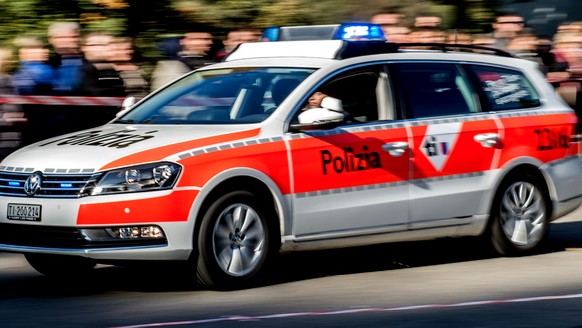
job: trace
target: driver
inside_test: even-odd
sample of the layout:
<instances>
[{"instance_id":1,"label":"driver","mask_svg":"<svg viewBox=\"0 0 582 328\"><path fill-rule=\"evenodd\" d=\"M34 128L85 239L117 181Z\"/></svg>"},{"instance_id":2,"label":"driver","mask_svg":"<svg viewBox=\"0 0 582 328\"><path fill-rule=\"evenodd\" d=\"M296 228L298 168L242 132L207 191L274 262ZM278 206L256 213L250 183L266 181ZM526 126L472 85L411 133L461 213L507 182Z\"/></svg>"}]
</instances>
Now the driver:
<instances>
[{"instance_id":1,"label":"driver","mask_svg":"<svg viewBox=\"0 0 582 328\"><path fill-rule=\"evenodd\" d=\"M312 123L321 120L336 120L345 117L345 113L342 109L342 101L329 95L329 92L318 90L309 97L306 106L302 107L302 112L298 118L300 123Z\"/></svg>"},{"instance_id":2,"label":"driver","mask_svg":"<svg viewBox=\"0 0 582 328\"><path fill-rule=\"evenodd\" d=\"M328 97L328 95L321 91L317 91L311 95L308 100L307 106L304 107L303 110L306 110L314 108L320 108L322 100L326 97Z\"/></svg>"},{"instance_id":3,"label":"driver","mask_svg":"<svg viewBox=\"0 0 582 328\"><path fill-rule=\"evenodd\" d=\"M302 109L303 111L316 108L321 108L322 106L322 102L325 98L329 98L335 102L340 104L341 107L341 100L335 98L333 93L327 90L322 89L315 92L309 97L306 105ZM339 110L336 108L331 108L331 110Z\"/></svg>"}]
</instances>

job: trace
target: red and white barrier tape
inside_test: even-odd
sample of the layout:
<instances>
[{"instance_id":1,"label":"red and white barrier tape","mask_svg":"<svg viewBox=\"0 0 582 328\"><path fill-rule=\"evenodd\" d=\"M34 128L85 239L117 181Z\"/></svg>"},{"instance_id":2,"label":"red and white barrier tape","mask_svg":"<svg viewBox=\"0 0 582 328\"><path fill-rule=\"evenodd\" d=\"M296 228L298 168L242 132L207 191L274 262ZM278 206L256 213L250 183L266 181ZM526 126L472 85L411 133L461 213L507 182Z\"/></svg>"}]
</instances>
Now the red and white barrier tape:
<instances>
[{"instance_id":1,"label":"red and white barrier tape","mask_svg":"<svg viewBox=\"0 0 582 328\"><path fill-rule=\"evenodd\" d=\"M17 95L0 95L0 104L36 105L59 105L82 106L113 106L120 107L124 98L122 97L97 97L75 96L47 96Z\"/></svg>"}]
</instances>

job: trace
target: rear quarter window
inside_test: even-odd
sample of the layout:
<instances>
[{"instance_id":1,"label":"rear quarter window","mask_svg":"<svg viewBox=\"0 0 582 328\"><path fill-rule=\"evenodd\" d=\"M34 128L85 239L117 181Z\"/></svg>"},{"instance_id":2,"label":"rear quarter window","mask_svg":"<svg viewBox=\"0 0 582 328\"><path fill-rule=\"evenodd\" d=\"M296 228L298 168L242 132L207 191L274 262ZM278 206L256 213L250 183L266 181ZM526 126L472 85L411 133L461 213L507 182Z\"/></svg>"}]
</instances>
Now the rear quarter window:
<instances>
[{"instance_id":1,"label":"rear quarter window","mask_svg":"<svg viewBox=\"0 0 582 328\"><path fill-rule=\"evenodd\" d=\"M539 95L522 72L515 70L484 66L470 65L468 70L478 85L477 89L480 90L485 101L484 108L490 111L499 111L528 108L540 106Z\"/></svg>"}]
</instances>

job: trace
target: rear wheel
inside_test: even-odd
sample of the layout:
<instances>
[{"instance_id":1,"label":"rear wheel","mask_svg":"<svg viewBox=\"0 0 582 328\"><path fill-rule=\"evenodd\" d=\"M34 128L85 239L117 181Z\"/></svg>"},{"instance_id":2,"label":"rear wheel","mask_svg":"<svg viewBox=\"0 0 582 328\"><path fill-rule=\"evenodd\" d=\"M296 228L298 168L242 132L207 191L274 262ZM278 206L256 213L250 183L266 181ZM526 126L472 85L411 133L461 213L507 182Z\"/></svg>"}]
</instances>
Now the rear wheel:
<instances>
[{"instance_id":1,"label":"rear wheel","mask_svg":"<svg viewBox=\"0 0 582 328\"><path fill-rule=\"evenodd\" d=\"M244 191L235 191L226 194L215 201L204 215L201 225L198 241L199 254L197 264L197 276L198 282L206 286L218 288L240 288L255 282L259 276L265 272L266 268L278 250L276 246L278 242L273 224L274 212L270 207L261 205L257 196L250 192Z\"/></svg>"},{"instance_id":2,"label":"rear wheel","mask_svg":"<svg viewBox=\"0 0 582 328\"><path fill-rule=\"evenodd\" d=\"M550 205L546 190L540 182L531 175L524 175L517 178L511 179L501 185L492 210L491 237L492 243L496 251L503 255L519 255L531 251L541 243L547 233L550 211Z\"/></svg>"},{"instance_id":3,"label":"rear wheel","mask_svg":"<svg viewBox=\"0 0 582 328\"><path fill-rule=\"evenodd\" d=\"M92 271L96 264L93 260L81 257L43 254L25 254L25 257L28 262L35 270L44 275L56 278L77 278Z\"/></svg>"}]
</instances>

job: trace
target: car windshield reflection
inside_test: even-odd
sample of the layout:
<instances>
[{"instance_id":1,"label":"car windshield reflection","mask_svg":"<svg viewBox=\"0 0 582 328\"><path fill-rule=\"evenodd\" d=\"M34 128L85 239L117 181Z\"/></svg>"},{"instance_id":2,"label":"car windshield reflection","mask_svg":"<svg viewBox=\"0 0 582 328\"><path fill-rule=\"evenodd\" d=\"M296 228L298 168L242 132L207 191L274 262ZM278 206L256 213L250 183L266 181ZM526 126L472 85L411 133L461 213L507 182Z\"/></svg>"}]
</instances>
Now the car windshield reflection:
<instances>
[{"instance_id":1,"label":"car windshield reflection","mask_svg":"<svg viewBox=\"0 0 582 328\"><path fill-rule=\"evenodd\" d=\"M168 86L130 111L113 122L120 124L233 124L256 123L261 122L270 116L278 106L314 69L292 68L265 68L247 67L241 68L206 70L194 73Z\"/></svg>"}]
</instances>

